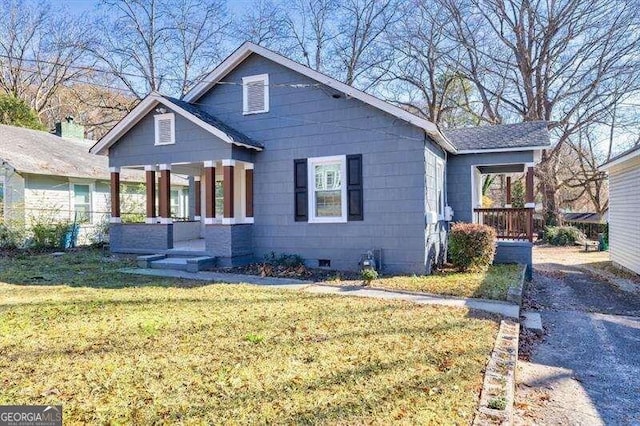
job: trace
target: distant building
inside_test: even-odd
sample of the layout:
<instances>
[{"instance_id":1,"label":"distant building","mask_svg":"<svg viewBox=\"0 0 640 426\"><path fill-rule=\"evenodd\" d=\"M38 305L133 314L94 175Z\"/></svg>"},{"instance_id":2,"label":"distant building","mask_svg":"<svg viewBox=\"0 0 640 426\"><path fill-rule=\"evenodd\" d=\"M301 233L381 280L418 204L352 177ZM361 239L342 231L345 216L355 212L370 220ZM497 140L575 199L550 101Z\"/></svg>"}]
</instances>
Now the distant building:
<instances>
[{"instance_id":1,"label":"distant building","mask_svg":"<svg viewBox=\"0 0 640 426\"><path fill-rule=\"evenodd\" d=\"M0 219L15 226L31 223L35 220L75 222L80 225L79 242L89 242L102 223L108 223L110 204L110 178L107 158L88 153L94 142L82 139L84 129L70 119L56 125L56 134L0 124ZM144 188L140 183L145 181L143 172L128 169L122 176L121 201L126 220L144 219ZM173 182L171 198L172 214L176 217L188 217L187 179L179 178Z\"/></svg>"}]
</instances>

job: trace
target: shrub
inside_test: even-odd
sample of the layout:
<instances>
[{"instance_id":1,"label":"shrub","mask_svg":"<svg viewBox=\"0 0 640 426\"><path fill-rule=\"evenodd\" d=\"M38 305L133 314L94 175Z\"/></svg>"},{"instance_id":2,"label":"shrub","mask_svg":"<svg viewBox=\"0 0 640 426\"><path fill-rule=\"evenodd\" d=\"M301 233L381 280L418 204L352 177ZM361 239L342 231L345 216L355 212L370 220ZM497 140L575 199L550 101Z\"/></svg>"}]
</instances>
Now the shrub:
<instances>
[{"instance_id":1,"label":"shrub","mask_svg":"<svg viewBox=\"0 0 640 426\"><path fill-rule=\"evenodd\" d=\"M577 241L581 241L586 239L585 235L578 229L572 226L550 226L545 228L544 237L546 243L557 246L562 246L573 245Z\"/></svg>"},{"instance_id":2,"label":"shrub","mask_svg":"<svg viewBox=\"0 0 640 426\"><path fill-rule=\"evenodd\" d=\"M296 268L304 265L304 259L300 255L283 253L277 254L274 251L264 256L264 262L269 265L274 266L279 266L289 268Z\"/></svg>"},{"instance_id":3,"label":"shrub","mask_svg":"<svg viewBox=\"0 0 640 426\"><path fill-rule=\"evenodd\" d=\"M372 281L378 278L378 274L376 270L374 269L366 268L368 269L363 269L361 272L361 276L365 285L370 285L371 281Z\"/></svg>"},{"instance_id":4,"label":"shrub","mask_svg":"<svg viewBox=\"0 0 640 426\"><path fill-rule=\"evenodd\" d=\"M25 233L24 224L14 223L9 222L5 221L0 221L0 248L5 249L13 249L21 247L24 245Z\"/></svg>"},{"instance_id":5,"label":"shrub","mask_svg":"<svg viewBox=\"0 0 640 426\"><path fill-rule=\"evenodd\" d=\"M450 259L454 266L462 271L471 270L486 270L494 260L495 250L496 233L494 229L488 226L480 224L460 223L456 223L452 226L449 238L449 253Z\"/></svg>"},{"instance_id":6,"label":"shrub","mask_svg":"<svg viewBox=\"0 0 640 426\"><path fill-rule=\"evenodd\" d=\"M64 237L70 230L70 224L65 221L54 223L39 222L35 223L31 226L32 242L34 248L64 248Z\"/></svg>"}]
</instances>

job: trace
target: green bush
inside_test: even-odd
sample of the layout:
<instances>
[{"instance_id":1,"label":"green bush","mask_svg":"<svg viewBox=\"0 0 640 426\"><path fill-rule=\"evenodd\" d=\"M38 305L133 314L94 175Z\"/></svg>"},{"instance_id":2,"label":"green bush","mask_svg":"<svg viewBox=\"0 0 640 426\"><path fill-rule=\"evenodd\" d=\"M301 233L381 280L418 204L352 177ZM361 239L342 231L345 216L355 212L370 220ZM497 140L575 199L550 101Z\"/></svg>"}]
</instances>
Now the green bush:
<instances>
[{"instance_id":1,"label":"green bush","mask_svg":"<svg viewBox=\"0 0 640 426\"><path fill-rule=\"evenodd\" d=\"M45 248L64 248L64 238L70 229L70 224L66 221L59 222L52 223L42 222L37 222L32 225L30 230L32 234L32 243L33 247L38 249Z\"/></svg>"},{"instance_id":2,"label":"green bush","mask_svg":"<svg viewBox=\"0 0 640 426\"><path fill-rule=\"evenodd\" d=\"M0 221L0 248L5 249L13 249L22 247L24 244L25 235L24 224L19 224L2 221Z\"/></svg>"},{"instance_id":3,"label":"green bush","mask_svg":"<svg viewBox=\"0 0 640 426\"><path fill-rule=\"evenodd\" d=\"M472 270L473 271L479 271L486 270L492 263L495 255L496 245L496 233L494 229L488 226L480 224L462 223L456 223L452 225L449 238L449 254L451 262L455 267L462 271Z\"/></svg>"},{"instance_id":4,"label":"green bush","mask_svg":"<svg viewBox=\"0 0 640 426\"><path fill-rule=\"evenodd\" d=\"M372 281L378 278L378 274L376 270L374 269L366 268L361 271L361 276L365 285L369 285Z\"/></svg>"},{"instance_id":5,"label":"green bush","mask_svg":"<svg viewBox=\"0 0 640 426\"><path fill-rule=\"evenodd\" d=\"M582 241L586 239L585 235L578 229L572 226L550 226L545 228L544 237L545 242L557 246L562 246L573 245L577 241Z\"/></svg>"},{"instance_id":6,"label":"green bush","mask_svg":"<svg viewBox=\"0 0 640 426\"><path fill-rule=\"evenodd\" d=\"M288 268L296 268L300 266L304 266L304 259L300 255L283 253L277 254L274 251L264 256L264 262L272 266L280 266Z\"/></svg>"}]
</instances>

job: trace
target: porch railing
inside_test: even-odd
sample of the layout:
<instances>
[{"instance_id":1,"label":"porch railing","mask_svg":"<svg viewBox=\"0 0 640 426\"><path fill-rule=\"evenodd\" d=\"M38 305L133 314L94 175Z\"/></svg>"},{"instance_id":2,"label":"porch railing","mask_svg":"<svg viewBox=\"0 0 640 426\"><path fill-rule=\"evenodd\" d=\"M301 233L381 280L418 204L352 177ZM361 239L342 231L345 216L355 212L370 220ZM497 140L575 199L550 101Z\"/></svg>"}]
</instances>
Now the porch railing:
<instances>
[{"instance_id":1,"label":"porch railing","mask_svg":"<svg viewBox=\"0 0 640 426\"><path fill-rule=\"evenodd\" d=\"M524 240L533 241L533 208L476 208L474 211L474 219L476 223L481 223L489 226L495 229L497 234L497 238L511 240Z\"/></svg>"}]
</instances>

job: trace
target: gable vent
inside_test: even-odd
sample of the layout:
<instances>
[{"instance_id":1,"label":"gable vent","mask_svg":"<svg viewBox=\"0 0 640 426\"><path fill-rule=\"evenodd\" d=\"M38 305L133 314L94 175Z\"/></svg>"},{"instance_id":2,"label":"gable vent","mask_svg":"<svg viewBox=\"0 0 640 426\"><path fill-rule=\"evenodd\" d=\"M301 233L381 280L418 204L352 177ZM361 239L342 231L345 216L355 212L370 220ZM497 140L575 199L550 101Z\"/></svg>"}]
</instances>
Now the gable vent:
<instances>
[{"instance_id":1,"label":"gable vent","mask_svg":"<svg viewBox=\"0 0 640 426\"><path fill-rule=\"evenodd\" d=\"M175 143L175 119L173 113L166 114L155 115L155 145L166 145Z\"/></svg>"},{"instance_id":2,"label":"gable vent","mask_svg":"<svg viewBox=\"0 0 640 426\"><path fill-rule=\"evenodd\" d=\"M268 112L269 108L269 82L267 73L262 75L243 77L243 114L251 114Z\"/></svg>"}]
</instances>

